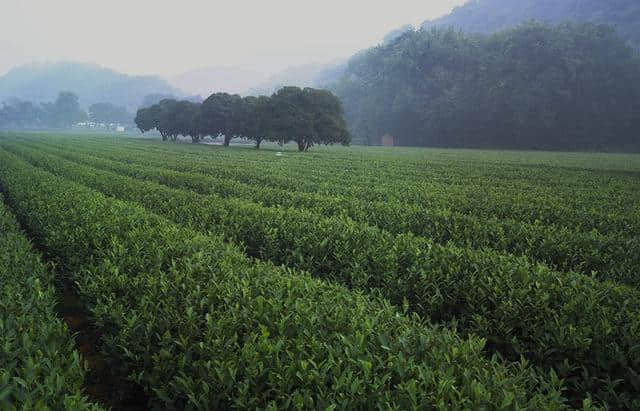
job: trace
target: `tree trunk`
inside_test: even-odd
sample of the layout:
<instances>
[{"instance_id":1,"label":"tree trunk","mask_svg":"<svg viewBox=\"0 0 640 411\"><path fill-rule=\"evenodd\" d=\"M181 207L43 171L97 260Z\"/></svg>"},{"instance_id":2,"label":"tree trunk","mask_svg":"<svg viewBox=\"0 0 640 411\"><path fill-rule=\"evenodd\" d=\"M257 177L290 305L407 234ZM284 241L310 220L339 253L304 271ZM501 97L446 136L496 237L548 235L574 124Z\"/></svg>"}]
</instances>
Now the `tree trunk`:
<instances>
[{"instance_id":1,"label":"tree trunk","mask_svg":"<svg viewBox=\"0 0 640 411\"><path fill-rule=\"evenodd\" d=\"M305 150L306 143L303 141L299 141L297 142L298 146L299 152L304 152Z\"/></svg>"},{"instance_id":2,"label":"tree trunk","mask_svg":"<svg viewBox=\"0 0 640 411\"><path fill-rule=\"evenodd\" d=\"M224 140L224 147L229 147L231 139L231 137L226 134L225 133Z\"/></svg>"},{"instance_id":3,"label":"tree trunk","mask_svg":"<svg viewBox=\"0 0 640 411\"><path fill-rule=\"evenodd\" d=\"M261 146L262 139L256 139L256 149L260 149L260 144Z\"/></svg>"}]
</instances>

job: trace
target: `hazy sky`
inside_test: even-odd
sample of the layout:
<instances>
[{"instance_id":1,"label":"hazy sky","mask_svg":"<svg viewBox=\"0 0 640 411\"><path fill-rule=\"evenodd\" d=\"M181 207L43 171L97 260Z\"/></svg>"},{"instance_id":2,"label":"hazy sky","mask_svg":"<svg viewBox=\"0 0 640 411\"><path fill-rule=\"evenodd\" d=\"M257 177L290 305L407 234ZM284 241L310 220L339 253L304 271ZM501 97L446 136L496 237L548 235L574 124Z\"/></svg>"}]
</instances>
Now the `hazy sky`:
<instances>
[{"instance_id":1,"label":"hazy sky","mask_svg":"<svg viewBox=\"0 0 640 411\"><path fill-rule=\"evenodd\" d=\"M190 69L208 66L238 66L264 72L275 72L287 66L326 61L351 55L355 51L375 45L388 32L406 23L417 25L425 20L443 15L466 0L314 0L253 0L206 1L202 0L0 0L0 75L16 65L34 61L70 60L95 63L127 73L173 75Z\"/></svg>"}]
</instances>

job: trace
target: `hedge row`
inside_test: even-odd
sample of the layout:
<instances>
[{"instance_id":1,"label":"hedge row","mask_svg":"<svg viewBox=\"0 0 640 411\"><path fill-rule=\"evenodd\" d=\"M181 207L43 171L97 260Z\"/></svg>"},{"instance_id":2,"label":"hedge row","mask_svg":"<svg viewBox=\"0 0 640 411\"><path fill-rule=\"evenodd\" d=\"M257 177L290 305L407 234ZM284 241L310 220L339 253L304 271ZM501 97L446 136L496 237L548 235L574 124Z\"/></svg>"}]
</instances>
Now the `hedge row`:
<instances>
[{"instance_id":1,"label":"hedge row","mask_svg":"<svg viewBox=\"0 0 640 411\"><path fill-rule=\"evenodd\" d=\"M89 403L82 391L85 371L85 366L74 346L74 341L68 328L56 315L55 309L56 299L53 283L54 279L49 267L42 262L20 229L13 215L4 207L2 194L0 196L0 409L5 410L55 409L100 410L98 406Z\"/></svg>"},{"instance_id":2,"label":"hedge row","mask_svg":"<svg viewBox=\"0 0 640 411\"><path fill-rule=\"evenodd\" d=\"M474 170L466 174L457 175L446 181L433 177L415 184L405 185L396 175L385 178L379 175L381 167L369 167L367 179L362 181L350 175L351 169L344 165L347 170L346 180L337 178L339 173L328 178L318 178L317 174L324 166L316 164L305 166L315 179L305 176L303 172L292 171L288 159L255 166L248 164L243 153L237 153L235 158L224 159L222 155L206 156L187 153L177 158L170 152L158 152L148 144L132 152L126 148L115 149L111 154L105 154L102 145L83 149L88 144L81 141L69 144L65 141L40 142L84 153L98 151L112 159L193 173L203 173L230 180L291 191L307 193L339 195L360 201L384 201L432 209L446 209L483 219L499 218L509 219L537 224L554 225L584 232L595 230L603 234L609 233L625 237L640 236L640 210L628 201L629 195L620 195L623 186L631 190L624 193L633 195L633 184L622 184L619 190L603 190L603 185L616 185L617 179L579 191L574 188L582 180L570 179L571 188L560 190L547 187L527 188L526 184L519 184L509 189L496 185L496 178L473 179ZM529 178L533 178L540 170L530 170Z\"/></svg>"},{"instance_id":3,"label":"hedge row","mask_svg":"<svg viewBox=\"0 0 640 411\"><path fill-rule=\"evenodd\" d=\"M487 361L482 354L483 340L474 337L463 341L449 330L423 326L418 318L401 315L381 299L365 297L311 277L250 260L217 237L204 236L179 227L132 204L108 198L92 190L37 169L3 152L0 164L0 181L10 202L36 240L76 278L80 294L104 336L105 351L115 364L143 386L161 407L204 409L246 408L387 409L529 408L562 409L556 381L544 382L527 366L505 368L496 358Z\"/></svg>"},{"instance_id":4,"label":"hedge row","mask_svg":"<svg viewBox=\"0 0 640 411\"><path fill-rule=\"evenodd\" d=\"M342 197L324 196L312 193L300 193L241 183L234 181L201 174L193 174L134 164L129 164L85 154L52 150L47 150L70 160L139 179L157 182L171 187L188 188L202 194L212 194L240 199L269 206L276 206L288 208L306 208L317 214L328 216L344 215L356 221L377 226L394 234L409 232L441 244L451 243L459 247L486 248L528 257L562 271L574 271L596 276L600 280L611 280L636 287L640 285L640 236L629 238L611 234L606 235L595 232L577 232L568 228L522 223L518 221L492 218L483 219L446 210L435 210L395 203L381 202L368 203Z\"/></svg>"},{"instance_id":5,"label":"hedge row","mask_svg":"<svg viewBox=\"0 0 640 411\"><path fill-rule=\"evenodd\" d=\"M263 186L320 194L335 193L352 198L369 201L390 201L430 208L448 207L455 211L484 218L490 217L507 218L535 223L553 224L587 232L595 229L602 233L640 232L638 221L640 210L626 199L635 194L633 181L620 182L621 176L592 175L579 178L560 176L556 170L555 179L564 181L568 186L560 190L548 185L532 185L527 183L541 173L539 168L523 167L525 175L511 187L500 185L499 170L482 178L474 175L487 165L481 164L447 177L456 166L441 169L440 175L430 173L414 183L406 183L394 173L385 178L383 170L388 166L388 162L365 168L367 174L361 178L352 175L354 168L347 163L342 165L342 170L323 176L323 162L301 165L307 171L295 170L289 163L289 158L282 161L261 162L256 165L246 162L244 152L225 158L217 153L208 156L191 153L176 157L172 152L158 152L144 153L145 148L134 153L122 148L113 152L117 158L137 162L144 162L150 165L182 171L203 173ZM66 147L76 150L84 145L80 142Z\"/></svg>"},{"instance_id":6,"label":"hedge row","mask_svg":"<svg viewBox=\"0 0 640 411\"><path fill-rule=\"evenodd\" d=\"M564 199L575 200L577 194L593 203L598 199L607 199L607 192L633 194L637 173L605 168L617 166L619 163L599 164L602 168L590 169L564 166L563 162L555 165L510 163L504 153L461 151L404 151L368 152L361 148L353 151L334 151L303 156L289 155L285 161L275 161L271 155L250 150L240 149L223 151L213 146L208 147L183 145L169 146L138 141L99 137L95 138L65 136L55 140L55 144L73 148L91 145L104 150L168 157L193 157L203 163L211 163L223 165L238 165L238 158L252 170L265 170L269 178L273 172L280 174L282 163L286 163L286 171L310 179L314 183L331 180L339 184L358 182L364 184L393 178L403 190L413 186L434 182L448 184L470 183L475 185L489 180L502 190L516 190L527 195L537 196L551 193ZM500 161L491 160L490 155L495 155ZM593 190L595 185L607 190ZM626 204L622 201L615 204L622 206ZM600 210L600 204L593 204ZM594 164L598 159L591 159Z\"/></svg>"},{"instance_id":7,"label":"hedge row","mask_svg":"<svg viewBox=\"0 0 640 411\"><path fill-rule=\"evenodd\" d=\"M310 272L317 276L384 296L399 307L405 304L413 311L434 321L456 320L461 332L486 337L490 348L515 361L522 355L545 370L552 369L567 381L569 397L577 404L586 394L617 407L637 404L639 391L636 370L640 365L640 355L637 344L640 337L640 294L637 290L573 273L559 273L526 260L493 252L442 246L408 234L396 236L342 217L320 218L306 211L268 208L238 200L227 200L212 196L204 196L97 170L45 154L22 150L22 154L31 162L68 178L79 181L109 195L141 204L182 224L204 232L212 230L231 241L243 244L250 255Z\"/></svg>"}]
</instances>

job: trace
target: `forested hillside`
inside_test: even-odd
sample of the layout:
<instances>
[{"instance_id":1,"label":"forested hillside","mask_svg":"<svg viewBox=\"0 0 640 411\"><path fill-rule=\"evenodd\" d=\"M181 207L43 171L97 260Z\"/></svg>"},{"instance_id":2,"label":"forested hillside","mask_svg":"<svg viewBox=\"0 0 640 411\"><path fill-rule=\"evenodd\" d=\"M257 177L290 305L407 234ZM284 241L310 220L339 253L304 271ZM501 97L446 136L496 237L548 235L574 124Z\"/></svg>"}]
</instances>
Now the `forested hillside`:
<instances>
[{"instance_id":1,"label":"forested hillside","mask_svg":"<svg viewBox=\"0 0 640 411\"><path fill-rule=\"evenodd\" d=\"M468 32L489 33L515 26L525 21L533 19L550 23L557 23L566 21L589 22L603 23L615 26L622 36L627 39L636 47L640 47L640 2L636 0L471 0L457 8L450 14L432 21L426 21L422 28L443 27L453 26Z\"/></svg>"},{"instance_id":2,"label":"forested hillside","mask_svg":"<svg viewBox=\"0 0 640 411\"><path fill-rule=\"evenodd\" d=\"M609 26L588 23L552 25L528 22L516 28L490 35L473 35L450 29L409 31L394 41L371 49L352 58L341 80L331 86L334 92L341 98L354 139L371 144L379 144L384 134L393 136L395 144L425 146L524 148L531 149L578 149L595 150L637 147L640 134L640 58Z\"/></svg>"}]
</instances>

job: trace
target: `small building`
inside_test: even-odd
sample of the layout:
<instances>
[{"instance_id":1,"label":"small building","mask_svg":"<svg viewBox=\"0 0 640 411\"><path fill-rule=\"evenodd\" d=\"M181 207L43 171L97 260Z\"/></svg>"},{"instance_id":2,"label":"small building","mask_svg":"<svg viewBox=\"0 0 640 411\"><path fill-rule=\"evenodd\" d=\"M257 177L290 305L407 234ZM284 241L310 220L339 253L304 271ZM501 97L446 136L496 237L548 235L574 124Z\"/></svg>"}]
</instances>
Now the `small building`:
<instances>
[{"instance_id":1,"label":"small building","mask_svg":"<svg viewBox=\"0 0 640 411\"><path fill-rule=\"evenodd\" d=\"M116 126L116 132L117 132L121 133L125 131L125 127L120 125Z\"/></svg>"},{"instance_id":2,"label":"small building","mask_svg":"<svg viewBox=\"0 0 640 411\"><path fill-rule=\"evenodd\" d=\"M389 147L393 147L395 142L395 141L394 137L387 133L383 136L382 137L381 142L382 146Z\"/></svg>"}]
</instances>

